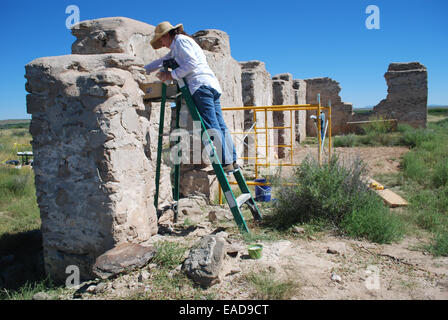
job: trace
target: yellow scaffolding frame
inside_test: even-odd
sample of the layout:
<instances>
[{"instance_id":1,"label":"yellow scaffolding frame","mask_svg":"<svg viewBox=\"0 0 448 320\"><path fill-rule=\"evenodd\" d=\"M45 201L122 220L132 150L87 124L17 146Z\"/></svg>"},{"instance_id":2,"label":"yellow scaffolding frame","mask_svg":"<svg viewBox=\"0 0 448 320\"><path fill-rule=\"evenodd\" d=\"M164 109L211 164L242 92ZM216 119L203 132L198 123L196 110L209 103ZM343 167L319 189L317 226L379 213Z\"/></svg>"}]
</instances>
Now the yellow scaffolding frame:
<instances>
[{"instance_id":1,"label":"yellow scaffolding frame","mask_svg":"<svg viewBox=\"0 0 448 320\"><path fill-rule=\"evenodd\" d=\"M248 160L255 160L255 179L258 178L258 167L285 166L298 166L298 164L294 164L294 144L293 111L310 110L317 110L317 128L318 150L318 161L321 166L322 162L322 154L323 149L321 146L322 141L321 132L321 126L320 115L323 109L328 111L328 150L330 159L332 149L331 136L331 103L326 107L320 105L320 95L318 95L318 104L284 105L262 106L223 107L221 111L253 111L253 124L254 122L253 132L231 132L232 135L250 134L254 134L255 150L255 157L241 157L241 159ZM290 111L290 125L282 127L268 127L268 112L274 112L277 111ZM268 130L277 130L280 129L290 129L290 145L269 145ZM269 152L270 148L288 148L291 150L290 155L290 163L270 163ZM264 126L257 127L257 112L264 112ZM247 181L247 185L264 186L271 185L267 182ZM265 135L264 145L258 145L258 135ZM258 148L265 148L265 157L259 157L258 152ZM222 193L219 185L219 203L222 204ZM230 184L238 184L234 181L229 181ZM265 163L260 163L259 160L265 160Z\"/></svg>"}]
</instances>

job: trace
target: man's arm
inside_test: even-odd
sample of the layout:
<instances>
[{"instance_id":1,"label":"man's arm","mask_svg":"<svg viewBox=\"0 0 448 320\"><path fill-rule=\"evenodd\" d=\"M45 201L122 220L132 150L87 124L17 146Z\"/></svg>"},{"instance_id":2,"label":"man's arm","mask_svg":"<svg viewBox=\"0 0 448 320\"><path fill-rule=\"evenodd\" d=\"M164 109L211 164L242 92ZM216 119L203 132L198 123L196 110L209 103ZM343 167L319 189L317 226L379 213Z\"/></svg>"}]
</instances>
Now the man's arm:
<instances>
[{"instance_id":1,"label":"man's arm","mask_svg":"<svg viewBox=\"0 0 448 320\"><path fill-rule=\"evenodd\" d=\"M169 52L168 54L163 57L159 59L155 60L144 67L146 71L147 74L149 74L159 69L163 66L163 61L167 59L171 58L171 56Z\"/></svg>"}]
</instances>

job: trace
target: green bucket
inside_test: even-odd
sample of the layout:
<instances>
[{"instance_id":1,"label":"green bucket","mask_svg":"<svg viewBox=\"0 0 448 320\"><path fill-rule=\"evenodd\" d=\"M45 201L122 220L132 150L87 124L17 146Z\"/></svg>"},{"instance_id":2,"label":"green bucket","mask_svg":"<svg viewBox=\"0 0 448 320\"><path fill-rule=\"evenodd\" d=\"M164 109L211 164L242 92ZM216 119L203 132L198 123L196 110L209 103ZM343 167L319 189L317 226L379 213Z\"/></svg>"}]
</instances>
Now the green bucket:
<instances>
[{"instance_id":1,"label":"green bucket","mask_svg":"<svg viewBox=\"0 0 448 320\"><path fill-rule=\"evenodd\" d=\"M248 252L251 259L260 259L262 256L263 245L261 244L253 244L248 246Z\"/></svg>"}]
</instances>

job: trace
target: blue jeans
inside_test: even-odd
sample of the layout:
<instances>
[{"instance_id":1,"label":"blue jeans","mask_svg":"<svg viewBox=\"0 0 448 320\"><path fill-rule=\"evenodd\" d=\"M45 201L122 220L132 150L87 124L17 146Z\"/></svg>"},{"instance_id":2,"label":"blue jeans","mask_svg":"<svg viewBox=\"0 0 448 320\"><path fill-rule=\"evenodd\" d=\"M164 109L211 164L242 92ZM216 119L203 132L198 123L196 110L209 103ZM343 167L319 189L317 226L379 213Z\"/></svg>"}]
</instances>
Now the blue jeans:
<instances>
[{"instance_id":1,"label":"blue jeans","mask_svg":"<svg viewBox=\"0 0 448 320\"><path fill-rule=\"evenodd\" d=\"M207 130L212 129L216 130L220 136L222 148L221 156L220 160L223 165L231 164L237 160L237 156L235 147L230 135L230 133L225 123L222 113L220 102L220 98L221 94L216 91L215 89L208 86L203 85L197 89L192 96L194 102L201 116ZM210 136L216 136L214 135L209 132ZM217 141L215 141L215 146L217 146ZM219 150L217 150L219 156Z\"/></svg>"}]
</instances>

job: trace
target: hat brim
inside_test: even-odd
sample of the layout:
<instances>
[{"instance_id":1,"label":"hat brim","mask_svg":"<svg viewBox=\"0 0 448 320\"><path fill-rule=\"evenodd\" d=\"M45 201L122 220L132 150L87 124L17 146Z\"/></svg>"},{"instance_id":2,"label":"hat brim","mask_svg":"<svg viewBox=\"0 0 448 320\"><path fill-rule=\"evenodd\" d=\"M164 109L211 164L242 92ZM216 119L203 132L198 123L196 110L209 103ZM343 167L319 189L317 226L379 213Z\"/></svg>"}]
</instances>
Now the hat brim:
<instances>
[{"instance_id":1,"label":"hat brim","mask_svg":"<svg viewBox=\"0 0 448 320\"><path fill-rule=\"evenodd\" d=\"M180 28L181 31L183 31L183 24L179 24L169 29L160 34L156 34L152 40L150 42L151 46L155 49L158 49L162 47L160 40L163 36L172 30L174 30Z\"/></svg>"}]
</instances>

